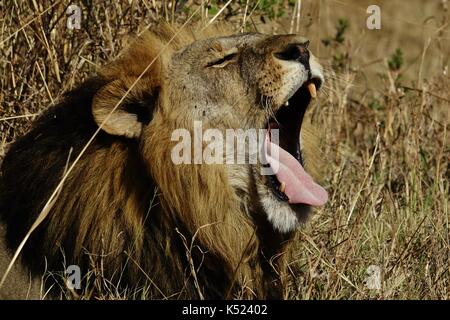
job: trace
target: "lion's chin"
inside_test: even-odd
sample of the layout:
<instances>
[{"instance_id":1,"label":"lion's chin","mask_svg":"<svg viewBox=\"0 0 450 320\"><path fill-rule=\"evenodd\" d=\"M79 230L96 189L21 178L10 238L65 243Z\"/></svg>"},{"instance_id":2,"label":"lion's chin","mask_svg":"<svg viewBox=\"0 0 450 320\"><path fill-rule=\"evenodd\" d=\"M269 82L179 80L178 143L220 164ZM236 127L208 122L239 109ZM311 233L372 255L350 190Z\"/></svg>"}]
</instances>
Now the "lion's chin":
<instances>
[{"instance_id":1,"label":"lion's chin","mask_svg":"<svg viewBox=\"0 0 450 320\"><path fill-rule=\"evenodd\" d=\"M267 217L267 219L275 230L281 233L289 233L293 232L303 223L308 219L311 211L311 206L304 204L291 204L279 200L265 184L257 184L257 191L261 206Z\"/></svg>"}]
</instances>

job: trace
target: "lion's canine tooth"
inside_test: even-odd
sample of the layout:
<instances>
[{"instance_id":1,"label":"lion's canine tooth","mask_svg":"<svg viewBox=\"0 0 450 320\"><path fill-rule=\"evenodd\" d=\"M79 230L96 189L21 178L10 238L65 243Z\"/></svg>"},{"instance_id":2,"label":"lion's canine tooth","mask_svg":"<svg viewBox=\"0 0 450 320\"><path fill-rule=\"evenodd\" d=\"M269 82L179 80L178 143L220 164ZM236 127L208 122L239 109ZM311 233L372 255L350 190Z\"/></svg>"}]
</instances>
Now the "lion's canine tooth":
<instances>
[{"instance_id":1,"label":"lion's canine tooth","mask_svg":"<svg viewBox=\"0 0 450 320\"><path fill-rule=\"evenodd\" d=\"M316 98L317 97L317 93L315 84L312 82L310 82L307 87L309 91L312 98Z\"/></svg>"},{"instance_id":2,"label":"lion's canine tooth","mask_svg":"<svg viewBox=\"0 0 450 320\"><path fill-rule=\"evenodd\" d=\"M287 106L289 106L289 101L286 101L284 105Z\"/></svg>"},{"instance_id":3,"label":"lion's canine tooth","mask_svg":"<svg viewBox=\"0 0 450 320\"><path fill-rule=\"evenodd\" d=\"M283 193L285 192L286 187L286 183L285 182L281 182L279 190Z\"/></svg>"}]
</instances>

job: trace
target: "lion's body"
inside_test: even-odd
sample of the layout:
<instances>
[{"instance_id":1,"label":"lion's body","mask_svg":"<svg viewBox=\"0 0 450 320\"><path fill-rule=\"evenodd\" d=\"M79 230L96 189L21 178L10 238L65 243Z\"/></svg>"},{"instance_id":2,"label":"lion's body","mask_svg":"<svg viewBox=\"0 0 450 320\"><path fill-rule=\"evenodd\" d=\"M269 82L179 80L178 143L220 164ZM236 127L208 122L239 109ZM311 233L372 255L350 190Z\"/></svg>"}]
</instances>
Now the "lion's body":
<instances>
[{"instance_id":1,"label":"lion's body","mask_svg":"<svg viewBox=\"0 0 450 320\"><path fill-rule=\"evenodd\" d=\"M274 231L266 217L261 214L255 197L256 189L249 186L248 169L215 165L174 165L170 159L171 133L181 126L179 105L186 102L177 94L185 89L172 82L167 90L167 79L158 74L164 60L162 56L144 76L131 94L133 98L139 97L138 107L148 99L154 101L155 95L149 94L152 88L158 87L160 99L171 103L158 103L153 108L159 111L153 116L144 113L146 125L142 130L144 138L130 139L140 134L125 133L121 136L109 134L108 122L104 124L107 132L101 131L77 163L65 182L48 216L31 236L21 254L21 263L37 277L46 270L63 272L66 265L79 264L85 278L86 292L117 292L135 295L144 293L146 298L183 298L282 297L283 285L283 257L292 234ZM17 140L11 147L2 165L0 214L7 227L7 242L11 251L16 248L39 214L65 172L98 128L102 110L92 115L92 106L114 106L111 96L120 95L125 91L118 85L107 87L110 82L118 79L127 89L154 58L171 36L170 32L164 29L159 35L147 38L115 63L102 70L97 78L93 78L65 96L60 103L44 112L27 135ZM165 49L175 52L183 45L175 41ZM227 124L224 118L221 123L236 127L240 124L231 118ZM232 88L238 95L246 88ZM132 108L137 108L130 99Z\"/></svg>"},{"instance_id":2,"label":"lion's body","mask_svg":"<svg viewBox=\"0 0 450 320\"><path fill-rule=\"evenodd\" d=\"M137 152L137 144L123 139L114 138L104 133L100 134L71 174L52 209L58 215L50 215L40 228L33 234L23 252L25 263L37 274L45 269L43 255L47 258L48 270L63 270L61 263L65 258L68 264L79 264L83 271L95 268L115 285L121 281L126 285L133 283L140 287L146 284L156 293L150 296L162 298L183 291L180 297L196 297L197 293L192 281L187 281L190 274L181 235L189 239L193 234L187 232L189 226L168 213L162 214L161 204L151 177L146 174ZM1 211L8 224L8 240L12 248L16 248L38 215L64 173L68 159L78 154L97 128L90 115L91 98L96 89L100 87L101 80L93 80L68 96L67 102L50 109L39 119L32 130L13 145L3 163L4 170L3 181L6 186L2 196L10 200L2 205ZM224 279L224 275L230 275L233 270L227 270L228 265L218 257L210 257L212 252L206 256L198 278L213 279L208 291L208 281L201 281L210 298L224 297L230 279ZM100 270L102 264L109 267L105 270ZM94 254L88 259L88 253ZM194 250L193 255L200 254ZM22 197L14 197L15 193Z\"/></svg>"}]
</instances>

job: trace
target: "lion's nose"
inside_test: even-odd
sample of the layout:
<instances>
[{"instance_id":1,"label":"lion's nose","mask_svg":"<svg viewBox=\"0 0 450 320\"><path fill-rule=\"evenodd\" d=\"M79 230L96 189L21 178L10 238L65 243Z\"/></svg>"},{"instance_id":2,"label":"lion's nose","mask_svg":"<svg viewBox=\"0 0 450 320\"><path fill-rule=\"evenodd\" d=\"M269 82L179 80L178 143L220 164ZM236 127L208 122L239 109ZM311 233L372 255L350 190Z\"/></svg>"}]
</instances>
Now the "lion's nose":
<instances>
[{"instance_id":1,"label":"lion's nose","mask_svg":"<svg viewBox=\"0 0 450 320\"><path fill-rule=\"evenodd\" d=\"M306 42L300 43L291 43L286 46L282 51L275 53L275 56L279 59L289 61L296 61L300 62L305 65L309 65L309 52L308 48L309 44L309 40L304 41Z\"/></svg>"}]
</instances>

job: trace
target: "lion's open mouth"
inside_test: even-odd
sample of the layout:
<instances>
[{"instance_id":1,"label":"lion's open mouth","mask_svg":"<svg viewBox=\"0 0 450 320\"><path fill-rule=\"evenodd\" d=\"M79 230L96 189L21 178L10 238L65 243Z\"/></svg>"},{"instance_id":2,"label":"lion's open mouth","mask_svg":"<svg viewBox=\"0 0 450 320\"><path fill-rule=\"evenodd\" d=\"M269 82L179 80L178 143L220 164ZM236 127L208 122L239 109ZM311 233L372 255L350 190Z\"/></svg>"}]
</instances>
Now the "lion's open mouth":
<instances>
[{"instance_id":1,"label":"lion's open mouth","mask_svg":"<svg viewBox=\"0 0 450 320\"><path fill-rule=\"evenodd\" d=\"M268 183L274 194L279 200L293 204L301 203L316 206L320 206L326 203L328 197L327 193L321 186L314 182L308 173L303 169L304 161L302 155L300 141L300 134L304 115L312 97L315 98L316 94L316 88L320 88L321 82L318 78L313 78L305 83L276 113L274 118L270 119L267 125L268 133L266 141L266 156L269 164L275 174L268 176ZM279 145L273 142L271 131L278 128L279 138Z\"/></svg>"}]
</instances>

